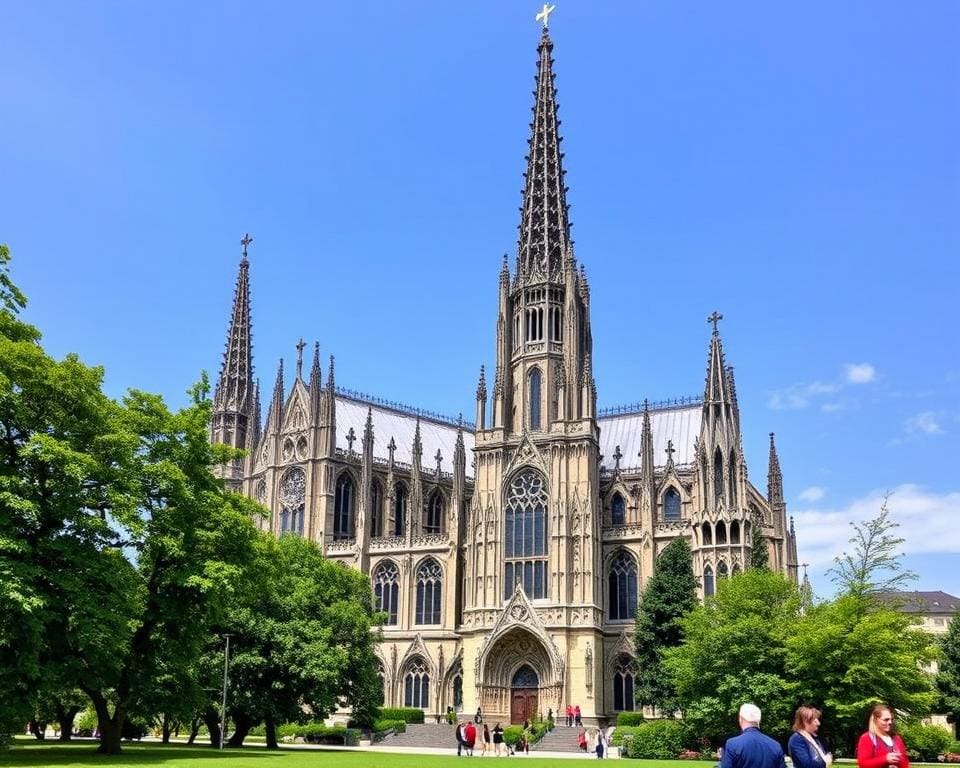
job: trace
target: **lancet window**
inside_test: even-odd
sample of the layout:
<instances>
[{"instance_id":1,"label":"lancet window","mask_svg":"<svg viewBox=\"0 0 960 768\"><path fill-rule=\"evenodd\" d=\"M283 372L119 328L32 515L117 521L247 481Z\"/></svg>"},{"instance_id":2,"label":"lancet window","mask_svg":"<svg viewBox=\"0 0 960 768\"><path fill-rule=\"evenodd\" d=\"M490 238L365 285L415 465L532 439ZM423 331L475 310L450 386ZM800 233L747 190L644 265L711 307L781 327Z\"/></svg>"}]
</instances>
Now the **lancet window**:
<instances>
[{"instance_id":1,"label":"lancet window","mask_svg":"<svg viewBox=\"0 0 960 768\"><path fill-rule=\"evenodd\" d=\"M612 498L611 503L611 524L614 526L621 526L625 525L625 502L623 497L619 493L615 493Z\"/></svg>"},{"instance_id":2,"label":"lancet window","mask_svg":"<svg viewBox=\"0 0 960 768\"><path fill-rule=\"evenodd\" d=\"M509 486L505 518L505 552L504 597L508 598L513 591L517 582L521 583L526 595L531 598L541 598L547 596L547 530L546 526L547 496L544 480L540 474L527 468L514 477Z\"/></svg>"},{"instance_id":3,"label":"lancet window","mask_svg":"<svg viewBox=\"0 0 960 768\"><path fill-rule=\"evenodd\" d=\"M635 559L626 551L620 551L614 559L611 565L608 581L609 593L609 611L611 620L626 620L635 618L638 597L637 588L637 567Z\"/></svg>"},{"instance_id":4,"label":"lancet window","mask_svg":"<svg viewBox=\"0 0 960 768\"><path fill-rule=\"evenodd\" d=\"M542 378L541 372L539 368L533 368L529 375L529 401L530 427L531 431L539 431L541 427Z\"/></svg>"},{"instance_id":5,"label":"lancet window","mask_svg":"<svg viewBox=\"0 0 960 768\"><path fill-rule=\"evenodd\" d=\"M370 513L371 527L371 537L379 537L383 536L383 488L381 484L377 479L372 482L371 495L371 509Z\"/></svg>"},{"instance_id":6,"label":"lancet window","mask_svg":"<svg viewBox=\"0 0 960 768\"><path fill-rule=\"evenodd\" d=\"M727 534L726 525L723 521L719 521L716 525L716 543L719 545L723 545L727 544Z\"/></svg>"},{"instance_id":7,"label":"lancet window","mask_svg":"<svg viewBox=\"0 0 960 768\"><path fill-rule=\"evenodd\" d=\"M723 498L723 460L721 451L718 446L715 452L714 459L714 504L719 506Z\"/></svg>"},{"instance_id":8,"label":"lancet window","mask_svg":"<svg viewBox=\"0 0 960 768\"><path fill-rule=\"evenodd\" d=\"M681 520L681 508L682 506L680 494L674 487L669 487L665 493L663 499L663 519L667 522L676 522Z\"/></svg>"},{"instance_id":9,"label":"lancet window","mask_svg":"<svg viewBox=\"0 0 960 768\"><path fill-rule=\"evenodd\" d=\"M442 586L442 571L438 563L431 558L424 561L417 570L416 581L416 607L415 624L441 624Z\"/></svg>"},{"instance_id":10,"label":"lancet window","mask_svg":"<svg viewBox=\"0 0 960 768\"><path fill-rule=\"evenodd\" d=\"M444 501L442 493L436 489L430 496L428 500L423 529L425 534L439 534L442 530L442 524L444 516Z\"/></svg>"},{"instance_id":11,"label":"lancet window","mask_svg":"<svg viewBox=\"0 0 960 768\"><path fill-rule=\"evenodd\" d=\"M728 567L725 562L721 561L717 566L717 578L726 578L729 576Z\"/></svg>"},{"instance_id":12,"label":"lancet window","mask_svg":"<svg viewBox=\"0 0 960 768\"><path fill-rule=\"evenodd\" d=\"M404 536L406 528L407 496L406 488L402 483L397 483L394 488L393 511L393 536Z\"/></svg>"},{"instance_id":13,"label":"lancet window","mask_svg":"<svg viewBox=\"0 0 960 768\"><path fill-rule=\"evenodd\" d=\"M387 613L386 625L397 625L397 620L399 589L399 568L391 561L385 561L378 565L373 576L375 604L377 610Z\"/></svg>"},{"instance_id":14,"label":"lancet window","mask_svg":"<svg viewBox=\"0 0 960 768\"><path fill-rule=\"evenodd\" d=\"M404 678L404 707L429 708L429 698L430 678L427 666L421 658L417 657L410 664Z\"/></svg>"},{"instance_id":15,"label":"lancet window","mask_svg":"<svg viewBox=\"0 0 960 768\"><path fill-rule=\"evenodd\" d=\"M704 522L701 527L702 543L704 546L708 546L712 545L713 541L712 530L710 523Z\"/></svg>"},{"instance_id":16,"label":"lancet window","mask_svg":"<svg viewBox=\"0 0 960 768\"><path fill-rule=\"evenodd\" d=\"M338 478L335 486L333 539L338 540L353 538L354 534L354 524L355 516L354 509L355 495L353 482L348 472L343 472Z\"/></svg>"},{"instance_id":17,"label":"lancet window","mask_svg":"<svg viewBox=\"0 0 960 768\"><path fill-rule=\"evenodd\" d=\"M741 543L740 526L738 521L731 521L729 532L730 536L730 543L736 545Z\"/></svg>"},{"instance_id":18,"label":"lancet window","mask_svg":"<svg viewBox=\"0 0 960 768\"><path fill-rule=\"evenodd\" d=\"M298 467L293 467L287 471L281 482L280 491L280 529L281 535L290 534L303 535L304 529L305 505L305 475L302 469Z\"/></svg>"},{"instance_id":19,"label":"lancet window","mask_svg":"<svg viewBox=\"0 0 960 768\"><path fill-rule=\"evenodd\" d=\"M703 586L704 596L707 597L713 596L715 592L714 576L712 568L708 565L704 567L703 576Z\"/></svg>"},{"instance_id":20,"label":"lancet window","mask_svg":"<svg viewBox=\"0 0 960 768\"><path fill-rule=\"evenodd\" d=\"M634 660L625 655L621 655L617 660L613 676L613 707L615 711L633 711L635 707L635 699L634 695L636 668Z\"/></svg>"}]
</instances>

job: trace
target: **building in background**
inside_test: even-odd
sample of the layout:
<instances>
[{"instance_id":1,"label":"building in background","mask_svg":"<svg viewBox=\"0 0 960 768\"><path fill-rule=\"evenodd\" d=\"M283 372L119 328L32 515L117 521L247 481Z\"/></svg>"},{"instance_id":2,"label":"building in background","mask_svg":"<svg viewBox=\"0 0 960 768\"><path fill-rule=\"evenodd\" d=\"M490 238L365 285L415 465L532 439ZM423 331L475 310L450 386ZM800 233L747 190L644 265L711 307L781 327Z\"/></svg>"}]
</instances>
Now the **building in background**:
<instances>
[{"instance_id":1,"label":"building in background","mask_svg":"<svg viewBox=\"0 0 960 768\"><path fill-rule=\"evenodd\" d=\"M215 394L211 439L248 450L247 457L221 469L226 482L271 510L263 526L276 534L303 535L321 544L328 556L369 574L377 605L387 616L378 656L385 704L443 712L448 705L511 723L577 703L587 723L597 723L634 707L635 656L632 635L638 595L653 571L658 553L677 536L689 540L703 596L712 594L718 580L748 567L754 529L763 533L771 567L797 579L796 537L786 514L781 473L772 434L765 495L749 479L742 449L739 406L732 367L725 360L716 312L712 316L702 398L599 410L592 361L591 294L584 266L575 257L570 234L552 59L553 44L545 26L538 47L536 91L516 263L500 265L493 380L480 368L473 423L375 399L336 386L333 356L324 374L317 345L305 372L301 340L290 387L281 361L264 423L252 363L249 264L245 239L224 358Z\"/></svg>"}]
</instances>

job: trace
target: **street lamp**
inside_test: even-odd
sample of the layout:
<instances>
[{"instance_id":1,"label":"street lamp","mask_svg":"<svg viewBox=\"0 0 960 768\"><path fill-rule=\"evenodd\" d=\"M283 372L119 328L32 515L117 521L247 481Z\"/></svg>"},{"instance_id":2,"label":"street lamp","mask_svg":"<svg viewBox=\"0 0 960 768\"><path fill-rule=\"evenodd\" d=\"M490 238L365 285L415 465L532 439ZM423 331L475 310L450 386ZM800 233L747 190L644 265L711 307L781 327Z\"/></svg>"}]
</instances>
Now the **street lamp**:
<instances>
[{"instance_id":1,"label":"street lamp","mask_svg":"<svg viewBox=\"0 0 960 768\"><path fill-rule=\"evenodd\" d=\"M225 656L222 695L221 723L220 746L221 751L224 747L225 737L227 701L228 672L229 666L230 640L231 634L224 634L225 642Z\"/></svg>"}]
</instances>

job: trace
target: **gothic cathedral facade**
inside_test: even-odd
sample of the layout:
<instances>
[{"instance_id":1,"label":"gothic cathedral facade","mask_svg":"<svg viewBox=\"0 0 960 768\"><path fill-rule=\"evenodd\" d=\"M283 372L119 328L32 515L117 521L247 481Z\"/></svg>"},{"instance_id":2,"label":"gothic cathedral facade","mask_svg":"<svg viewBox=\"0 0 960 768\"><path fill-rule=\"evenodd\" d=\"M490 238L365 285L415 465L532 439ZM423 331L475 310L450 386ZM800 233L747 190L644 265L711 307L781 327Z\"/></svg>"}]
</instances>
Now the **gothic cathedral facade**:
<instances>
[{"instance_id":1,"label":"gothic cathedral facade","mask_svg":"<svg viewBox=\"0 0 960 768\"><path fill-rule=\"evenodd\" d=\"M538 47L536 91L516 265L500 267L495 367L491 392L481 367L474 424L371 398L336 386L333 357L324 379L318 347L305 378L301 341L292 386L287 389L281 360L265 423L261 419L259 387L253 383L249 266L244 243L223 364L214 396L211 440L247 449L246 458L220 469L228 485L260 501L271 513L260 524L277 535L305 535L323 547L327 556L369 574L376 604L386 617L378 652L384 704L441 713L449 706L508 722L578 704L587 723L607 722L620 710L633 710L634 651L632 633L638 594L654 570L658 553L677 536L689 540L702 595L712 594L716 580L748 567L754 528L765 538L771 567L797 579L797 552L792 520L788 526L779 462L771 434L767 494L749 481L741 443L739 409L732 367L727 367L714 313L703 398L598 411L592 360L590 292L585 271L573 255L562 165L550 35L545 28Z\"/></svg>"}]
</instances>

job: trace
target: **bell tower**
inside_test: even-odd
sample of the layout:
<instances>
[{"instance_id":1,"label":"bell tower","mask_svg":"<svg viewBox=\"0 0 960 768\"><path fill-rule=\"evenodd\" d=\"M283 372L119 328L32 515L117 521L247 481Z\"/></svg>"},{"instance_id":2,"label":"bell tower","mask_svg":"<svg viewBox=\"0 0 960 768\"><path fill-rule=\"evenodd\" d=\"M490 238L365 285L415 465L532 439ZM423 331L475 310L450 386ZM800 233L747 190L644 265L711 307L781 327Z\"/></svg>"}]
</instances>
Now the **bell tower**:
<instances>
[{"instance_id":1,"label":"bell tower","mask_svg":"<svg viewBox=\"0 0 960 768\"><path fill-rule=\"evenodd\" d=\"M528 705L534 680L539 711L558 710L566 701L580 701L584 718L602 710L600 664L593 664L593 652L602 648L600 549L599 450L588 285L585 271L574 257L563 167L551 39L544 16L553 8L545 5L538 57L515 268L512 275L506 255L500 268L494 380L490 412L486 410L487 383L483 370L477 390L478 416L475 450L475 487L466 534L463 625L465 672L465 708L479 707L501 719L510 719L515 681L523 680L522 695ZM468 702L468 691L475 691L475 702Z\"/></svg>"}]
</instances>

